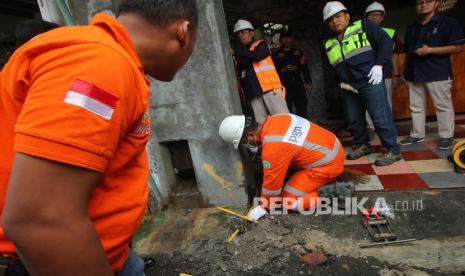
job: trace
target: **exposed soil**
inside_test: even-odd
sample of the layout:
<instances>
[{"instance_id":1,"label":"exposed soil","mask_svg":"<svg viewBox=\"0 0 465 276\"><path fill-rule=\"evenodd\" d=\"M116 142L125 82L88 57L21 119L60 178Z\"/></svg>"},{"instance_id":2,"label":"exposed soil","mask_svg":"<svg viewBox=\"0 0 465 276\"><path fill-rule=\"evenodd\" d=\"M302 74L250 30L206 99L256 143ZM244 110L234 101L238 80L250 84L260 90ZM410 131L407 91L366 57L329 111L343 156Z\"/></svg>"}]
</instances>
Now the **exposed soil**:
<instances>
[{"instance_id":1,"label":"exposed soil","mask_svg":"<svg viewBox=\"0 0 465 276\"><path fill-rule=\"evenodd\" d=\"M370 194L370 197L383 196L389 203L395 200L411 201L423 199L423 210L396 211L396 218L390 223L399 239L417 238L415 242L404 244L363 249L359 246L372 242L366 230L361 223L361 215L333 215L305 216L298 214L267 216L254 224L248 223L245 232L240 234L229 243L227 239L237 227L237 221L229 215L212 208L197 209L192 211L186 210L166 211L160 219L147 218L145 225L147 235L136 243L136 249L140 255L149 255L155 258L156 265L148 269L146 275L177 275L184 273L195 275L460 275L465 269L465 224L463 216L465 208L463 192L406 192ZM317 250L323 251L329 259L324 263L314 267L300 261L298 257ZM238 208L234 210L245 214L245 209Z\"/></svg>"}]
</instances>

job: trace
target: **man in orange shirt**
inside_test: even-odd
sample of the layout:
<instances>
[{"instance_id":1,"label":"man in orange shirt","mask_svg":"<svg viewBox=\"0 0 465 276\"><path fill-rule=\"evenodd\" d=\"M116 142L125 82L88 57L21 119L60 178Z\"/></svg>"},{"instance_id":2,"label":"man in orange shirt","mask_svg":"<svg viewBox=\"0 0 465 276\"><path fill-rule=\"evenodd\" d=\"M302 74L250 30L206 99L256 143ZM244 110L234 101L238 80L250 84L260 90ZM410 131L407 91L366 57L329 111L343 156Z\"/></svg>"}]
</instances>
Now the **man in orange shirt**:
<instances>
[{"instance_id":1,"label":"man in orange shirt","mask_svg":"<svg viewBox=\"0 0 465 276\"><path fill-rule=\"evenodd\" d=\"M148 164L145 148L150 130L150 117L147 111L149 88L145 73L161 81L170 81L192 54L197 28L197 8L194 0L122 0L117 12L117 19L98 13L88 26L58 28L35 37L16 51L0 73L0 207L0 265L6 275L104 275L143 275L143 263L128 247L142 219L147 199Z\"/></svg>"},{"instance_id":2,"label":"man in orange shirt","mask_svg":"<svg viewBox=\"0 0 465 276\"><path fill-rule=\"evenodd\" d=\"M332 181L342 174L344 170L344 150L339 140L331 132L301 117L291 114L280 114L267 117L263 124L259 124L250 118L237 115L226 117L221 124L219 130L220 137L226 142L232 143L237 149L240 143L252 148L261 145L262 150L261 155L263 166L263 182L261 192L261 206L268 208L274 208L272 198L283 199L283 207L290 209L295 209L299 208L310 209L317 207L319 203L319 197L318 188ZM295 171L285 184L286 175L289 169ZM292 199L286 204L284 198Z\"/></svg>"}]
</instances>

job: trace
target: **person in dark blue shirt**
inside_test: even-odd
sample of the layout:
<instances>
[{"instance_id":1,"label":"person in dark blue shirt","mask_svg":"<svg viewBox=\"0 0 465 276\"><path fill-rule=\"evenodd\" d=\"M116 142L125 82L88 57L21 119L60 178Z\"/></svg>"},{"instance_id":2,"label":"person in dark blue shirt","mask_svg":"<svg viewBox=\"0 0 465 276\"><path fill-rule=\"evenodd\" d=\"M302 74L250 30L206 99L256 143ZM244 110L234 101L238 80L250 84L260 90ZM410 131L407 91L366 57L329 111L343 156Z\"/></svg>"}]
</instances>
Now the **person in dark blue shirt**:
<instances>
[{"instance_id":1,"label":"person in dark blue shirt","mask_svg":"<svg viewBox=\"0 0 465 276\"><path fill-rule=\"evenodd\" d=\"M355 160L371 153L365 113L367 110L374 123L375 131L379 137L385 150L375 162L376 166L388 166L401 159L400 148L397 144L397 132L393 120L387 97L386 89L383 77L383 66L391 63L393 41L381 28L371 21L366 20L350 22L350 15L344 5L337 1L331 1L326 4L323 10L323 18L334 35L325 42L325 49L329 61L334 68L343 88L349 91L343 94L346 112L350 130L353 134L353 150L345 157L350 160Z\"/></svg>"},{"instance_id":2,"label":"person in dark blue shirt","mask_svg":"<svg viewBox=\"0 0 465 276\"><path fill-rule=\"evenodd\" d=\"M292 107L295 106L295 114L303 118L307 118L307 108L308 102L306 94L311 92L312 82L309 67L308 69L308 64L303 52L299 49L293 47L293 38L289 32L282 32L280 35L280 40L281 46L272 56L277 70L282 83L286 89L286 100L289 110L292 111Z\"/></svg>"},{"instance_id":3,"label":"person in dark blue shirt","mask_svg":"<svg viewBox=\"0 0 465 276\"><path fill-rule=\"evenodd\" d=\"M407 28L405 35L405 48L407 55L407 60L404 74L404 78L408 82L410 106L412 118L412 128L409 136L398 143L402 146L423 141L425 136L426 93L431 95L436 112L440 140L437 148L442 150L451 149L454 140L455 116L451 96L452 74L450 56L461 52L465 40L460 25L455 19L437 14L437 10L440 4L439 0L416 0L416 10L419 18Z\"/></svg>"}]
</instances>

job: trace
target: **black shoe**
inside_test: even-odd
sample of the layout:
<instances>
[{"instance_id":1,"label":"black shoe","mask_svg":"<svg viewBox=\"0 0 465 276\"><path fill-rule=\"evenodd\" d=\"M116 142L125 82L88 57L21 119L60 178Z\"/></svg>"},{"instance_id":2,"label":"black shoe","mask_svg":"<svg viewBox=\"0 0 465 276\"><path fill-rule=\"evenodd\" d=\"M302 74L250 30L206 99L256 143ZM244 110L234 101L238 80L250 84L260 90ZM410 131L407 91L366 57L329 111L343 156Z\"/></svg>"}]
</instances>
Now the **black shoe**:
<instances>
[{"instance_id":1,"label":"black shoe","mask_svg":"<svg viewBox=\"0 0 465 276\"><path fill-rule=\"evenodd\" d=\"M371 153L371 147L367 145L362 145L358 147L355 147L357 146L352 147L352 152L347 155L346 158L349 160L355 160L360 158Z\"/></svg>"},{"instance_id":2,"label":"black shoe","mask_svg":"<svg viewBox=\"0 0 465 276\"><path fill-rule=\"evenodd\" d=\"M437 147L437 149L442 150L446 150L451 149L453 144L454 138L441 138L439 143Z\"/></svg>"},{"instance_id":3,"label":"black shoe","mask_svg":"<svg viewBox=\"0 0 465 276\"><path fill-rule=\"evenodd\" d=\"M424 138L420 138L410 137L410 136L398 142L399 145L410 145L414 143L423 142L424 140Z\"/></svg>"},{"instance_id":4,"label":"black shoe","mask_svg":"<svg viewBox=\"0 0 465 276\"><path fill-rule=\"evenodd\" d=\"M389 152L385 152L375 161L375 165L378 166L387 166L393 164L393 163L402 159L402 157L400 153L394 154L396 153Z\"/></svg>"}]
</instances>

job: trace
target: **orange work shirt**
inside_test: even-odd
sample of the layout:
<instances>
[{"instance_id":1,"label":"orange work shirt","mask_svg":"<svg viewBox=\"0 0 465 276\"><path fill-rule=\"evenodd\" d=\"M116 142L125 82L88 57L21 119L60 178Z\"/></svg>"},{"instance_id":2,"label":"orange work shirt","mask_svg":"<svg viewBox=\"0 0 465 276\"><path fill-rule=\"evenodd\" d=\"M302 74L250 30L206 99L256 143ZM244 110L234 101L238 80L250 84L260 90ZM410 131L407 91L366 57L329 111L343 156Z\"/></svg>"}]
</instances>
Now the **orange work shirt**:
<instances>
[{"instance_id":1,"label":"orange work shirt","mask_svg":"<svg viewBox=\"0 0 465 276\"><path fill-rule=\"evenodd\" d=\"M0 217L3 212L6 191L15 152L22 153L100 172L102 176L92 192L88 205L88 214L94 225L114 271L121 270L129 254L129 244L143 217L148 195L148 163L145 149L150 130L150 122L147 110L149 87L134 46L124 27L115 19L103 14L97 14L88 26L61 27L37 36L16 51L5 66L0 74ZM6 256L16 257L15 248L5 235L0 224L0 253Z\"/></svg>"}]
</instances>

